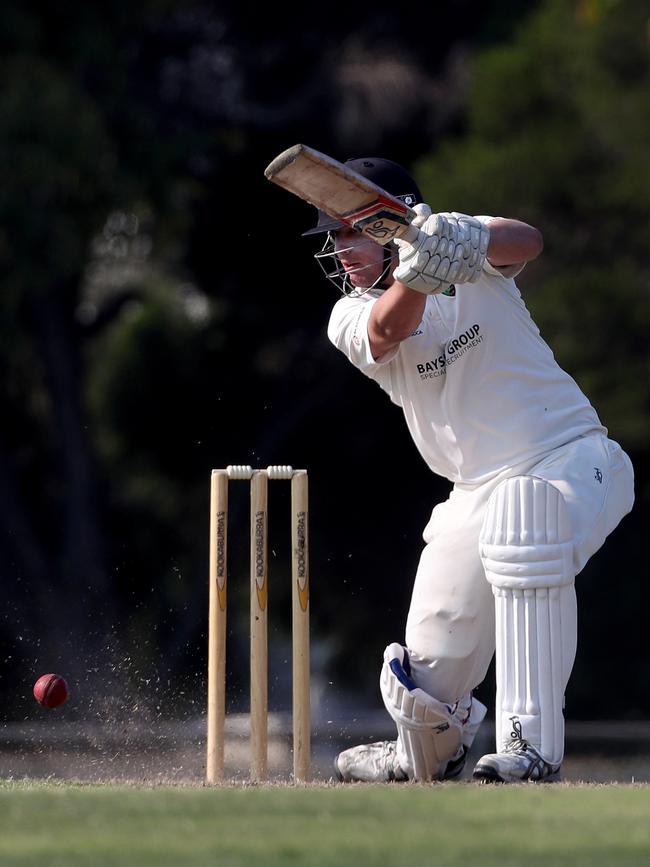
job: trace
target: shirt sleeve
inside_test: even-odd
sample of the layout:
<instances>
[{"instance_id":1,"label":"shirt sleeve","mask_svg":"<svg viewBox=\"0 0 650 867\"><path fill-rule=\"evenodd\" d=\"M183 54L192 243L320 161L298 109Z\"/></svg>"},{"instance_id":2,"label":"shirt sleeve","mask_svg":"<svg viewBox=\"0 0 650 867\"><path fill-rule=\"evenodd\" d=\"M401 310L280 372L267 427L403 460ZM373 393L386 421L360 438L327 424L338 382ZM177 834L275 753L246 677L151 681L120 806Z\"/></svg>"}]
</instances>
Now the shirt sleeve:
<instances>
[{"instance_id":1,"label":"shirt sleeve","mask_svg":"<svg viewBox=\"0 0 650 867\"><path fill-rule=\"evenodd\" d=\"M377 379L385 366L396 357L399 351L399 345L392 349L378 360L373 359L368 332L368 322L372 308L377 299L351 298L342 298L335 305L331 313L327 332L330 340L354 365L370 378Z\"/></svg>"},{"instance_id":2,"label":"shirt sleeve","mask_svg":"<svg viewBox=\"0 0 650 867\"><path fill-rule=\"evenodd\" d=\"M511 279L517 276L524 268L526 264L525 262L516 263L504 266L495 267L486 259L483 266L483 270L494 276L503 276ZM487 224L490 220L494 219L492 216L481 215L474 217L484 224Z\"/></svg>"}]
</instances>

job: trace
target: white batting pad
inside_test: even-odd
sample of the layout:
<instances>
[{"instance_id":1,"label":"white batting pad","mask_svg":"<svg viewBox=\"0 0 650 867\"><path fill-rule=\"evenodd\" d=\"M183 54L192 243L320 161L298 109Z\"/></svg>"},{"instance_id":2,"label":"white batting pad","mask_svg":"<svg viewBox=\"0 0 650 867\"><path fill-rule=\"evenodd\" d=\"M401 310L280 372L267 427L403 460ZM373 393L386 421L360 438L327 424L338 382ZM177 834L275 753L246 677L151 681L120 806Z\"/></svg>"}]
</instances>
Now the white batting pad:
<instances>
[{"instance_id":1,"label":"white batting pad","mask_svg":"<svg viewBox=\"0 0 650 867\"><path fill-rule=\"evenodd\" d=\"M428 781L442 778L448 762L458 751L462 741L462 724L453 716L453 709L429 695L417 686L410 676L410 669L407 650L396 642L386 647L380 680L380 689L386 708L396 724L398 733L397 744L397 757L400 765L411 780Z\"/></svg>"},{"instance_id":2,"label":"white batting pad","mask_svg":"<svg viewBox=\"0 0 650 867\"><path fill-rule=\"evenodd\" d=\"M531 743L550 764L560 764L564 750L563 697L575 656L577 625L573 565L573 544L569 514L560 492L545 480L523 476L509 479L498 486L489 500L479 542L484 567L495 597L497 702L496 719L497 751L509 740L520 737Z\"/></svg>"}]
</instances>

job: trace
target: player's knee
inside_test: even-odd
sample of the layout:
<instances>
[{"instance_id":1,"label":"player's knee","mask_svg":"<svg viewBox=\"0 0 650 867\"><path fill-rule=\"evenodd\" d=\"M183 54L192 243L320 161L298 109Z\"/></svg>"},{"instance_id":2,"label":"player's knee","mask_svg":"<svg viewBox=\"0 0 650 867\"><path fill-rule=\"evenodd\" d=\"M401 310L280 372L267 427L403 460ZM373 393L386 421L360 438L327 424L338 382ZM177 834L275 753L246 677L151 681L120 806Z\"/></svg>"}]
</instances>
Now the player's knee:
<instances>
[{"instance_id":1,"label":"player's knee","mask_svg":"<svg viewBox=\"0 0 650 867\"><path fill-rule=\"evenodd\" d=\"M457 667L462 670L468 660L472 659L480 646L484 630L489 631L492 626L491 618L480 618L465 618L461 623L455 624L447 623L446 628L437 628L434 632L430 629L421 629L411 626L406 630L405 640L414 660L431 665ZM435 626L440 627L440 621Z\"/></svg>"},{"instance_id":2,"label":"player's knee","mask_svg":"<svg viewBox=\"0 0 650 867\"><path fill-rule=\"evenodd\" d=\"M507 479L496 487L488 502L479 540L479 548L487 579L495 587L523 590L569 584L574 579L573 556L574 544L570 517L564 498L558 489L546 480L532 476L518 476Z\"/></svg>"}]
</instances>

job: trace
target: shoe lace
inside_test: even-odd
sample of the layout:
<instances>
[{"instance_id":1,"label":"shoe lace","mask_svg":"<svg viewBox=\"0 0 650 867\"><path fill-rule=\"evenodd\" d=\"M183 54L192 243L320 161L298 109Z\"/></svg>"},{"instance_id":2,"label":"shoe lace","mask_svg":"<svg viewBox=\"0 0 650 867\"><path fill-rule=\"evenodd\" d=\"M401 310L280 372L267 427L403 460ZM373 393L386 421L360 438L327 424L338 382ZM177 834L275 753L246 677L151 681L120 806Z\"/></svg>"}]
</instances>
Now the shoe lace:
<instances>
[{"instance_id":1,"label":"shoe lace","mask_svg":"<svg viewBox=\"0 0 650 867\"><path fill-rule=\"evenodd\" d=\"M383 741L382 744L382 758L389 760L396 760L396 741Z\"/></svg>"},{"instance_id":2,"label":"shoe lace","mask_svg":"<svg viewBox=\"0 0 650 867\"><path fill-rule=\"evenodd\" d=\"M408 774L402 767L399 762L397 752L397 741L383 741L383 757L394 779L400 781L408 778Z\"/></svg>"},{"instance_id":3,"label":"shoe lace","mask_svg":"<svg viewBox=\"0 0 650 867\"><path fill-rule=\"evenodd\" d=\"M504 743L503 753L514 753L527 752L530 748L530 744L525 739L520 736L515 735L511 735L510 739Z\"/></svg>"}]
</instances>

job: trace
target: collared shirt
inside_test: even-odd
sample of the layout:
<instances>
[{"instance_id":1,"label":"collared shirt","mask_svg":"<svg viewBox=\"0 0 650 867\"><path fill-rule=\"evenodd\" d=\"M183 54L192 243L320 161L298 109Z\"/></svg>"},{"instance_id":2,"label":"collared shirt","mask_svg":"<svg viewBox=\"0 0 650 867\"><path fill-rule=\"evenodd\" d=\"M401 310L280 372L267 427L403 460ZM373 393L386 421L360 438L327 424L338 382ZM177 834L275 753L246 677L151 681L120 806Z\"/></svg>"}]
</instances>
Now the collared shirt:
<instances>
[{"instance_id":1,"label":"collared shirt","mask_svg":"<svg viewBox=\"0 0 650 867\"><path fill-rule=\"evenodd\" d=\"M340 299L332 309L327 336L363 373L375 381L403 411L413 440L431 470L455 483L480 484L507 468L541 455L592 431L607 432L577 383L559 366L532 319L512 276L507 276L487 263L476 282L457 285L449 294L428 295L422 321L411 335L378 361L372 358L367 323L378 292Z\"/></svg>"}]
</instances>

